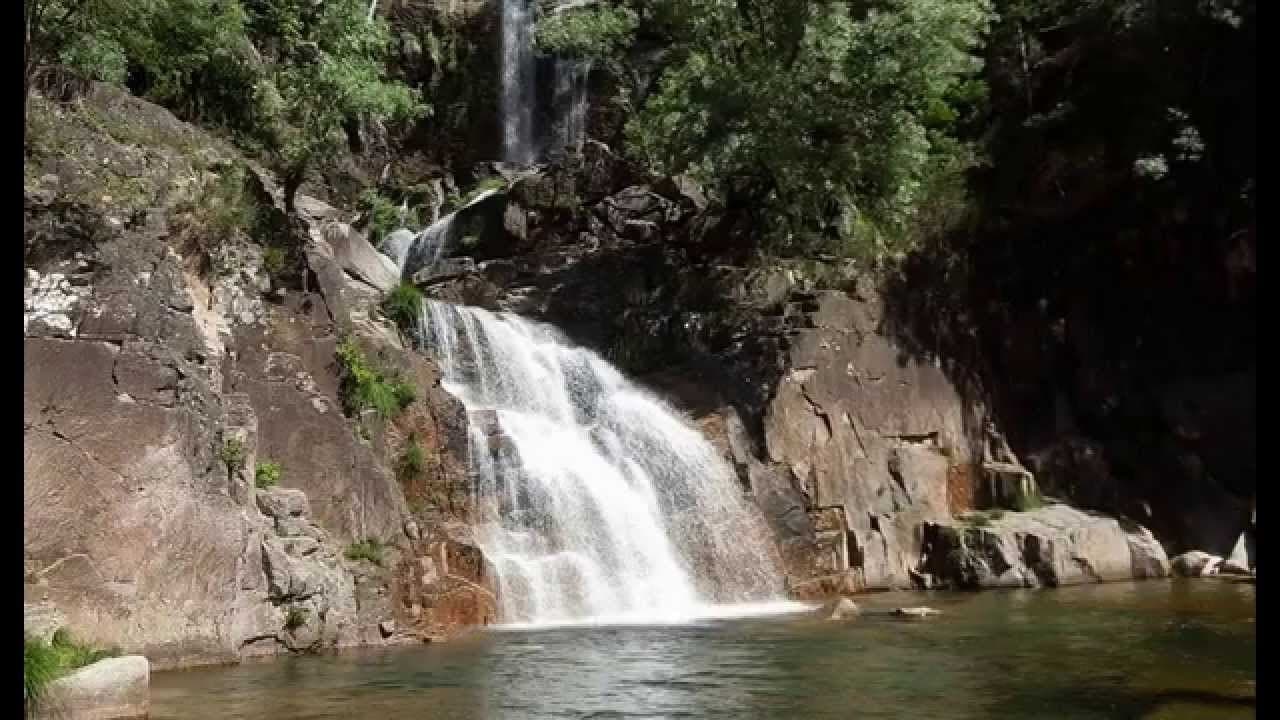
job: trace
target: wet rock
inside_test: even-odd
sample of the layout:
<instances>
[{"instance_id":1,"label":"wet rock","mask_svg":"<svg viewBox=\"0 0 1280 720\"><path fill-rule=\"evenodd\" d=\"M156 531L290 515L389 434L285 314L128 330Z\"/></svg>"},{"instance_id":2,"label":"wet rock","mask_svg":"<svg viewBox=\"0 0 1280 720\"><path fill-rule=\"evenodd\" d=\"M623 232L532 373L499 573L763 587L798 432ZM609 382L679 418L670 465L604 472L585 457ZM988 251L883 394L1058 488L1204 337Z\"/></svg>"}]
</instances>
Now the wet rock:
<instances>
[{"instance_id":1,"label":"wet rock","mask_svg":"<svg viewBox=\"0 0 1280 720\"><path fill-rule=\"evenodd\" d=\"M149 689L150 664L145 657L135 655L105 659L82 668L51 683L37 717L65 720L127 720L146 718L149 713L150 702Z\"/></svg>"},{"instance_id":2,"label":"wet rock","mask_svg":"<svg viewBox=\"0 0 1280 720\"><path fill-rule=\"evenodd\" d=\"M387 620L379 623L378 628L380 633L383 638L389 638L396 632L396 623L392 620Z\"/></svg>"},{"instance_id":3,"label":"wet rock","mask_svg":"<svg viewBox=\"0 0 1280 720\"><path fill-rule=\"evenodd\" d=\"M890 613L891 616L907 619L924 619L941 615L941 611L929 607L921 606L915 607L901 607L893 609Z\"/></svg>"},{"instance_id":4,"label":"wet rock","mask_svg":"<svg viewBox=\"0 0 1280 720\"><path fill-rule=\"evenodd\" d=\"M828 620L836 621L850 619L857 617L860 613L860 609L853 601L846 597L841 597L827 603L822 608L820 614Z\"/></svg>"},{"instance_id":5,"label":"wet rock","mask_svg":"<svg viewBox=\"0 0 1280 720\"><path fill-rule=\"evenodd\" d=\"M444 282L477 272L475 260L469 257L444 258L438 262L415 272L412 277L413 283L424 287Z\"/></svg>"},{"instance_id":6,"label":"wet rock","mask_svg":"<svg viewBox=\"0 0 1280 720\"><path fill-rule=\"evenodd\" d=\"M1183 577L1204 577L1217 575L1223 562L1221 557L1197 550L1184 553L1173 558L1171 564L1174 572Z\"/></svg>"}]
</instances>

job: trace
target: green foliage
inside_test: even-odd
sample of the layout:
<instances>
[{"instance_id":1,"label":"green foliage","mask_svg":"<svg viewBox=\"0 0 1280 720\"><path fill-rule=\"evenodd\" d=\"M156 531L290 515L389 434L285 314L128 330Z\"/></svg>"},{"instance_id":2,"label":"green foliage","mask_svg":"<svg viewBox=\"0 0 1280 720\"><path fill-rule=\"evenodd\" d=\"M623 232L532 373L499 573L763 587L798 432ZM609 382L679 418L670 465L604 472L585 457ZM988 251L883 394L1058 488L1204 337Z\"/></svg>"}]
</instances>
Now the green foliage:
<instances>
[{"instance_id":1,"label":"green foliage","mask_svg":"<svg viewBox=\"0 0 1280 720\"><path fill-rule=\"evenodd\" d=\"M37 709L47 690L47 686L58 677L62 669L59 665L57 656L50 646L27 636L24 640L24 705L29 716Z\"/></svg>"},{"instance_id":2,"label":"green foliage","mask_svg":"<svg viewBox=\"0 0 1280 720\"><path fill-rule=\"evenodd\" d=\"M787 0L767 0L744 5L710 0L671 1L664 6L672 35L672 57L655 92L626 127L632 152L662 173L691 173L717 192L729 209L752 217L778 251L838 250L855 256L874 257L900 250L908 223L919 213L940 175L954 175L972 162L966 147L951 138L951 125L975 89L969 81L981 66L974 52L991 14L986 0L891 0L875 3L798 3Z\"/></svg>"},{"instance_id":3,"label":"green foliage","mask_svg":"<svg viewBox=\"0 0 1280 720\"><path fill-rule=\"evenodd\" d=\"M266 489L275 486L279 483L282 476L282 467L279 462L271 461L264 461L258 463L255 470L255 484L258 489Z\"/></svg>"},{"instance_id":4,"label":"green foliage","mask_svg":"<svg viewBox=\"0 0 1280 720\"><path fill-rule=\"evenodd\" d=\"M536 30L536 41L539 47L556 55L598 60L607 60L620 54L631 41L638 24L637 14L631 9L624 6L592 5L548 14L538 22Z\"/></svg>"},{"instance_id":5,"label":"green foliage","mask_svg":"<svg viewBox=\"0 0 1280 720\"><path fill-rule=\"evenodd\" d=\"M396 464L397 476L402 480L414 478L420 475L426 466L426 454L416 438L411 436Z\"/></svg>"},{"instance_id":6,"label":"green foliage","mask_svg":"<svg viewBox=\"0 0 1280 720\"><path fill-rule=\"evenodd\" d=\"M276 246L268 246L263 249L262 260L262 266L264 271L273 279L279 277L286 267L287 259L287 255L284 249Z\"/></svg>"},{"instance_id":7,"label":"green foliage","mask_svg":"<svg viewBox=\"0 0 1280 720\"><path fill-rule=\"evenodd\" d=\"M422 309L423 293L411 282L402 282L390 291L382 303L382 311L401 329L407 331L417 326Z\"/></svg>"},{"instance_id":8,"label":"green foliage","mask_svg":"<svg viewBox=\"0 0 1280 720\"><path fill-rule=\"evenodd\" d=\"M309 616L309 612L306 608L294 607L290 607L286 614L285 625L286 629L292 631L302 627L307 623Z\"/></svg>"},{"instance_id":9,"label":"green foliage","mask_svg":"<svg viewBox=\"0 0 1280 720\"><path fill-rule=\"evenodd\" d=\"M224 440L223 444L219 451L219 457L223 463L227 466L229 472L235 472L243 469L246 459L246 448L243 442L238 438L232 437Z\"/></svg>"},{"instance_id":10,"label":"green foliage","mask_svg":"<svg viewBox=\"0 0 1280 720\"><path fill-rule=\"evenodd\" d=\"M29 637L24 637L24 703L29 714L38 707L50 682L74 670L120 654L117 648L103 649L77 642L65 628L59 628L48 644Z\"/></svg>"},{"instance_id":11,"label":"green foliage","mask_svg":"<svg viewBox=\"0 0 1280 720\"><path fill-rule=\"evenodd\" d=\"M1030 494L1021 494L1014 498L1013 505L1013 509L1019 512L1026 512L1038 509L1044 506L1045 503L1043 498L1038 491Z\"/></svg>"},{"instance_id":12,"label":"green foliage","mask_svg":"<svg viewBox=\"0 0 1280 720\"><path fill-rule=\"evenodd\" d=\"M121 81L128 67L132 89L192 120L227 129L247 148L262 151L287 173L292 189L311 160L342 146L344 124L362 120L376 122L405 120L427 110L416 93L403 83L387 79L384 65L390 40L386 25L381 19L368 20L365 0L227 0L219 3L208 0L37 0L40 12L29 13L29 67L57 58L101 80Z\"/></svg>"},{"instance_id":13,"label":"green foliage","mask_svg":"<svg viewBox=\"0 0 1280 720\"><path fill-rule=\"evenodd\" d=\"M372 410L385 420L389 420L413 402L416 397L416 391L412 385L377 367L367 358L354 339L347 337L337 347L337 358L342 371L342 397L345 409L349 415L357 415L366 410Z\"/></svg>"},{"instance_id":14,"label":"green foliage","mask_svg":"<svg viewBox=\"0 0 1280 720\"><path fill-rule=\"evenodd\" d=\"M503 178L499 176L492 176L483 179L468 191L461 196L451 196L449 205L455 210L464 207L473 201L482 194L489 191L505 189L508 185L507 181Z\"/></svg>"},{"instance_id":15,"label":"green foliage","mask_svg":"<svg viewBox=\"0 0 1280 720\"><path fill-rule=\"evenodd\" d=\"M349 545L345 552L345 557L349 560L357 562L362 561L367 561L375 565L382 566L384 561L383 556L385 546L381 541L375 538L368 538Z\"/></svg>"},{"instance_id":16,"label":"green foliage","mask_svg":"<svg viewBox=\"0 0 1280 720\"><path fill-rule=\"evenodd\" d=\"M377 243L398 228L418 224L417 210L409 208L402 219L400 206L374 189L366 189L359 198L359 208L364 215L370 241Z\"/></svg>"}]
</instances>

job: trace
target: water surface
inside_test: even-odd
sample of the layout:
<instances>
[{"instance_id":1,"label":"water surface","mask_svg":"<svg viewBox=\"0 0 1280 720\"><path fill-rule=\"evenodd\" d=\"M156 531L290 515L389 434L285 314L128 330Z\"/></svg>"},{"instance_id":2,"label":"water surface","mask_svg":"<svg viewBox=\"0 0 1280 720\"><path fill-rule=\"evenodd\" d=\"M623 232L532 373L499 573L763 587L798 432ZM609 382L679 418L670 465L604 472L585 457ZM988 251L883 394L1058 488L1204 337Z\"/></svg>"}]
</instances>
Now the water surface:
<instances>
[{"instance_id":1,"label":"water surface","mask_svg":"<svg viewBox=\"0 0 1280 720\"><path fill-rule=\"evenodd\" d=\"M154 674L152 682L152 720L255 718L279 720L550 718L917 718L921 719L1248 718L1255 716L1255 590L1252 585L1204 580L1118 584L1038 591L992 591L976 594L886 594L859 597L857 602L868 611L925 603L945 613L930 621L904 622L874 615L843 624L796 616L705 620L670 626L573 627L537 630L493 630L445 644L324 656L285 658L224 668Z\"/></svg>"}]
</instances>

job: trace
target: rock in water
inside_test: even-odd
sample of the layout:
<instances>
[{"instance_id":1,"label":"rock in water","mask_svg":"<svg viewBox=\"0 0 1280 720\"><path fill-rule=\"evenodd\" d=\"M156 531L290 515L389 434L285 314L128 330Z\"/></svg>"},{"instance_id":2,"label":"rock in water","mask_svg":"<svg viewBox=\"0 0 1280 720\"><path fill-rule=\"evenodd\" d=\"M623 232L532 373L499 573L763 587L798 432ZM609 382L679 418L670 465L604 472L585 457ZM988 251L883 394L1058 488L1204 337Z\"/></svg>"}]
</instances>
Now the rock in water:
<instances>
[{"instance_id":1,"label":"rock in water","mask_svg":"<svg viewBox=\"0 0 1280 720\"><path fill-rule=\"evenodd\" d=\"M147 717L149 712L149 681L150 665L145 657L135 655L102 660L87 666L51 683L37 717L65 720L121 720Z\"/></svg>"},{"instance_id":2,"label":"rock in water","mask_svg":"<svg viewBox=\"0 0 1280 720\"><path fill-rule=\"evenodd\" d=\"M1223 562L1221 557L1197 550L1187 552L1177 556L1171 561L1172 568L1176 574L1185 577L1205 577L1217 574Z\"/></svg>"},{"instance_id":3,"label":"rock in water","mask_svg":"<svg viewBox=\"0 0 1280 720\"><path fill-rule=\"evenodd\" d=\"M819 613L826 619L836 621L850 619L857 617L860 613L860 609L853 601L846 597L840 597L825 604Z\"/></svg>"},{"instance_id":4,"label":"rock in water","mask_svg":"<svg viewBox=\"0 0 1280 720\"><path fill-rule=\"evenodd\" d=\"M940 615L941 611L931 608L922 606L916 607L902 607L894 609L889 613L893 616L910 619L922 619L935 616Z\"/></svg>"},{"instance_id":5,"label":"rock in water","mask_svg":"<svg viewBox=\"0 0 1280 720\"><path fill-rule=\"evenodd\" d=\"M1249 575L1253 563L1246 535L1245 533L1241 533L1230 555L1221 565L1219 572L1243 575Z\"/></svg>"}]
</instances>

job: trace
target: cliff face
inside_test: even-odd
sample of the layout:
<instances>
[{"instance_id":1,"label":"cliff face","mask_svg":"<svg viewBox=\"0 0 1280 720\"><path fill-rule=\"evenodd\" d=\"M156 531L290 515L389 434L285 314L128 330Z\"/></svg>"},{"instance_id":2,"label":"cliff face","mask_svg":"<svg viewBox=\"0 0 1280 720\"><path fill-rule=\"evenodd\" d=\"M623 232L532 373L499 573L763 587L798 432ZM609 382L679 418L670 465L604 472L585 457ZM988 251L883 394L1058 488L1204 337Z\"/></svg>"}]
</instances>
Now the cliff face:
<instances>
[{"instance_id":1,"label":"cliff face","mask_svg":"<svg viewBox=\"0 0 1280 720\"><path fill-rule=\"evenodd\" d=\"M379 292L357 280L319 232L324 218L285 216L270 183L224 145L153 106L100 86L70 106L35 99L26 170L26 294L24 348L24 564L26 601L58 606L79 637L145 654L159 668L234 660L246 654L400 641L446 633L460 622L484 623L492 614L482 572L439 565L467 549L444 532L451 499L436 490L461 485L455 402L437 387L430 362L405 350L394 330L369 320ZM414 381L419 398L391 423L357 423L343 414L334 349L341 334L355 338L371 355ZM396 478L395 458L411 433L431 462L414 478ZM351 544L368 539L387 544L379 563L345 558ZM281 489L255 488L255 469L270 460L282 467ZM385 632L380 623L398 620L399 633ZM469 599L465 611L454 609L460 592ZM437 570L423 578L423 559Z\"/></svg>"}]
</instances>

